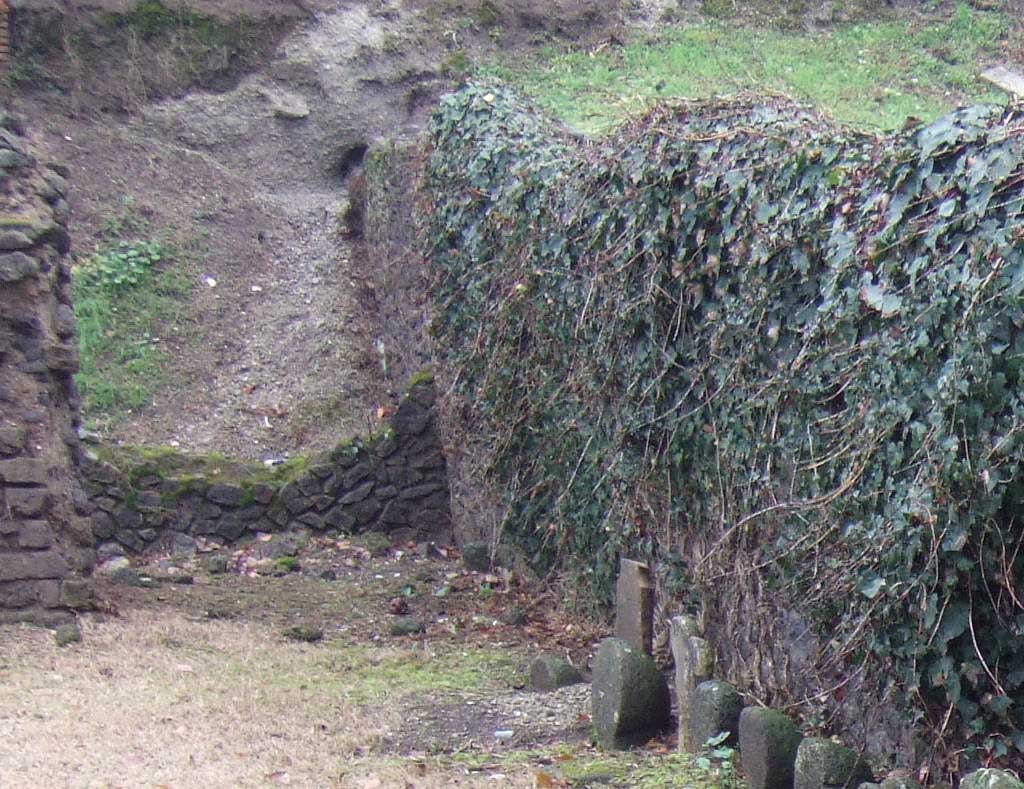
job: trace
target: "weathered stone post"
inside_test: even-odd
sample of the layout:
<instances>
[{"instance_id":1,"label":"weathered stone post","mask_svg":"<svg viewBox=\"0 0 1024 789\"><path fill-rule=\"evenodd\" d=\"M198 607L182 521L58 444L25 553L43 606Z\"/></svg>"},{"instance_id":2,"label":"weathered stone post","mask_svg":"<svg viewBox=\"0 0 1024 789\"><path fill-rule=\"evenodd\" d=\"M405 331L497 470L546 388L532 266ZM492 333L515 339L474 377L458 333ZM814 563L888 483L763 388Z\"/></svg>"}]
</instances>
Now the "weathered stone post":
<instances>
[{"instance_id":1,"label":"weathered stone post","mask_svg":"<svg viewBox=\"0 0 1024 789\"><path fill-rule=\"evenodd\" d=\"M619 576L617 581L616 596L615 636L624 640L643 653L648 655L652 654L653 636L654 593L650 569L643 563L627 559L621 559Z\"/></svg>"},{"instance_id":2,"label":"weathered stone post","mask_svg":"<svg viewBox=\"0 0 1024 789\"><path fill-rule=\"evenodd\" d=\"M620 638L607 638L601 643L594 661L592 684L592 708L595 733L600 744L607 748L619 748L640 744L663 729L670 721L671 707L668 687L651 657Z\"/></svg>"},{"instance_id":3,"label":"weathered stone post","mask_svg":"<svg viewBox=\"0 0 1024 789\"><path fill-rule=\"evenodd\" d=\"M697 685L711 678L714 665L714 651L710 643L697 635L699 631L694 616L676 616L671 621L671 643L675 666L679 748L689 752L697 752L704 742L695 742L692 722L695 694Z\"/></svg>"}]
</instances>

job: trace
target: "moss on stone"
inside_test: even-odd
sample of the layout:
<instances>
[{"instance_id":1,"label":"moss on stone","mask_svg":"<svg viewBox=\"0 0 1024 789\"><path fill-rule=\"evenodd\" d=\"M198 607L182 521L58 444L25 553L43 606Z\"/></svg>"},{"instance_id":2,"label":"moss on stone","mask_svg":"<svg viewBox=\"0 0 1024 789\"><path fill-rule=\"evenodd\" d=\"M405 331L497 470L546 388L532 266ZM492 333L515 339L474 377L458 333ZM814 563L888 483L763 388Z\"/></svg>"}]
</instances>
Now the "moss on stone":
<instances>
[{"instance_id":1,"label":"moss on stone","mask_svg":"<svg viewBox=\"0 0 1024 789\"><path fill-rule=\"evenodd\" d=\"M409 388L425 385L432 385L434 382L434 374L432 370L428 368L424 368L414 373L409 382Z\"/></svg>"}]
</instances>

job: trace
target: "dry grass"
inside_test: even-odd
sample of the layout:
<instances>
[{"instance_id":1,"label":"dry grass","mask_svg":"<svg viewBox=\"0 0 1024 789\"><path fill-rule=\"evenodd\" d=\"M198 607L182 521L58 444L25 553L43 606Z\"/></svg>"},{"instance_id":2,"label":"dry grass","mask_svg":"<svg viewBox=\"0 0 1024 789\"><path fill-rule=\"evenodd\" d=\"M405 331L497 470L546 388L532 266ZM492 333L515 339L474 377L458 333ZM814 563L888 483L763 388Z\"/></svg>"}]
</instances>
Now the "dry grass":
<instances>
[{"instance_id":1,"label":"dry grass","mask_svg":"<svg viewBox=\"0 0 1024 789\"><path fill-rule=\"evenodd\" d=\"M376 742L401 716L399 704L367 712L346 699L357 690L358 676L346 682L345 668L330 674L329 644L311 645L288 642L267 625L224 621L191 621L175 611L132 611L113 621L83 623L84 642L59 650L49 632L28 627L0 627L0 787L136 787L339 786L352 787L533 786L531 777L473 776L458 768L428 761L386 760L372 754Z\"/></svg>"}]
</instances>

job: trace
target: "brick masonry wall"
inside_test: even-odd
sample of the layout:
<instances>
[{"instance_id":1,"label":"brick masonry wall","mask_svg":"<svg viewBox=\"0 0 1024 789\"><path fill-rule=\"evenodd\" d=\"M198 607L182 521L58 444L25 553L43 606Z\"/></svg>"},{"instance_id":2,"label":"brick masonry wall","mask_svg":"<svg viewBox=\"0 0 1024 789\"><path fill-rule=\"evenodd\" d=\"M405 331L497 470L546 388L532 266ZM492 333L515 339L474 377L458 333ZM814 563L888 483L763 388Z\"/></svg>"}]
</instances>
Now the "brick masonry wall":
<instances>
[{"instance_id":1,"label":"brick masonry wall","mask_svg":"<svg viewBox=\"0 0 1024 789\"><path fill-rule=\"evenodd\" d=\"M213 477L193 476L185 477L164 473L159 460L129 465L88 459L83 466L86 489L96 509L92 525L102 554L117 553L119 548L136 553L173 538L174 532L217 539L227 543L257 534L295 529L334 530L346 533L377 531L390 534L395 540L451 541L452 526L446 465L434 419L434 383L425 381L412 385L397 410L377 436L365 442L345 442L288 482L269 482L258 472L226 482Z\"/></svg>"},{"instance_id":2,"label":"brick masonry wall","mask_svg":"<svg viewBox=\"0 0 1024 789\"><path fill-rule=\"evenodd\" d=\"M10 56L10 9L6 0L0 0L0 74L5 73L9 66Z\"/></svg>"},{"instance_id":3,"label":"brick masonry wall","mask_svg":"<svg viewBox=\"0 0 1024 789\"><path fill-rule=\"evenodd\" d=\"M89 517L92 510L79 484L78 401L72 377L77 368L74 315L71 307L68 233L65 170L38 162L19 121L0 110L0 622L25 621L52 623L69 618L73 609L91 605L91 574L95 555Z\"/></svg>"}]
</instances>

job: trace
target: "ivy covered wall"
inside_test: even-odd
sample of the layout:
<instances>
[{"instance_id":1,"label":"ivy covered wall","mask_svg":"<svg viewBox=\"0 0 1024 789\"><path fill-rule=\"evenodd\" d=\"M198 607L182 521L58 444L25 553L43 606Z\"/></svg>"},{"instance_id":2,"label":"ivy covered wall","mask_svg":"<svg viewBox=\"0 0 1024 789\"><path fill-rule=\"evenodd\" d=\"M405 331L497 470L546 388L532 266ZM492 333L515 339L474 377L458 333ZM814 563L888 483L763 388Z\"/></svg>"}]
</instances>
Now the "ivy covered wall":
<instances>
[{"instance_id":1,"label":"ivy covered wall","mask_svg":"<svg viewBox=\"0 0 1024 789\"><path fill-rule=\"evenodd\" d=\"M498 500L502 529L542 565L575 568L599 597L607 596L619 554L658 562L662 592L698 609L734 680L757 699L798 709L808 727L825 730L858 717L862 744L877 751L913 746L877 703L889 699L934 745L967 745L966 756L1008 758L1024 749L1024 616L1022 503L1024 318L1024 171L1020 143L1024 123L1016 108L972 107L926 126L884 138L853 132L788 103L758 98L662 105L605 139L586 141L568 134L499 85L471 85L442 102L430 129L419 205L425 256L435 272L433 333L444 354L450 411L457 414L481 480Z\"/></svg>"}]
</instances>

